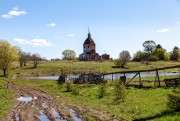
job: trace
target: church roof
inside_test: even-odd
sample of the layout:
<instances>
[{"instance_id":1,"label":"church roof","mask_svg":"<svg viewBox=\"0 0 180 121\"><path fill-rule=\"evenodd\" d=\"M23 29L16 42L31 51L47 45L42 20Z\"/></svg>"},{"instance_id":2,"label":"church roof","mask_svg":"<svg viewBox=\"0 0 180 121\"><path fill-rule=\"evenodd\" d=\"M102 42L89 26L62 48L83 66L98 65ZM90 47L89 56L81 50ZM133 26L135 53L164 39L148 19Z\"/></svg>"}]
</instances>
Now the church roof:
<instances>
[{"instance_id":1,"label":"church roof","mask_svg":"<svg viewBox=\"0 0 180 121\"><path fill-rule=\"evenodd\" d=\"M88 37L85 41L84 44L95 44L93 38L92 40L91 35L92 34L88 33Z\"/></svg>"}]
</instances>

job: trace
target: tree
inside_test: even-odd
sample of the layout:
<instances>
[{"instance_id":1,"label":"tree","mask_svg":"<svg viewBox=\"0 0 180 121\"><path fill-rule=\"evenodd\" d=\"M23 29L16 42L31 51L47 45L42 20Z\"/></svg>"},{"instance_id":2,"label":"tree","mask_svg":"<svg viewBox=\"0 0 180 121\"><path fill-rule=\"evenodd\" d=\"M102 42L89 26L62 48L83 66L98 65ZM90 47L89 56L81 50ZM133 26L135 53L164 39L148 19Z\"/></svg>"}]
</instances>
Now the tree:
<instances>
[{"instance_id":1,"label":"tree","mask_svg":"<svg viewBox=\"0 0 180 121\"><path fill-rule=\"evenodd\" d=\"M169 54L165 51L167 50L163 48L162 47L159 43L156 47L156 48L153 53L153 55L158 57L158 60L168 60L169 56L168 58Z\"/></svg>"},{"instance_id":2,"label":"tree","mask_svg":"<svg viewBox=\"0 0 180 121\"><path fill-rule=\"evenodd\" d=\"M39 63L40 60L41 62L41 58L39 54L33 54L31 57L31 61L33 61L34 67L35 69Z\"/></svg>"},{"instance_id":3,"label":"tree","mask_svg":"<svg viewBox=\"0 0 180 121\"><path fill-rule=\"evenodd\" d=\"M0 69L4 70L3 71L3 75L6 76L8 76L7 72L11 65L13 61L18 60L19 56L17 47L12 46L11 44L6 41L2 40L0 40Z\"/></svg>"},{"instance_id":4,"label":"tree","mask_svg":"<svg viewBox=\"0 0 180 121\"><path fill-rule=\"evenodd\" d=\"M156 47L156 43L152 40L148 40L143 43L144 51L146 54L147 66L148 64L149 59Z\"/></svg>"},{"instance_id":5,"label":"tree","mask_svg":"<svg viewBox=\"0 0 180 121\"><path fill-rule=\"evenodd\" d=\"M137 51L133 56L133 61L138 61L139 62L145 60L145 56L146 54L145 53L141 51Z\"/></svg>"},{"instance_id":6,"label":"tree","mask_svg":"<svg viewBox=\"0 0 180 121\"><path fill-rule=\"evenodd\" d=\"M129 52L125 50L124 50L119 54L119 58L115 60L114 64L115 62L115 66L116 65L122 68L124 68L126 64L130 61L131 57Z\"/></svg>"},{"instance_id":7,"label":"tree","mask_svg":"<svg viewBox=\"0 0 180 121\"><path fill-rule=\"evenodd\" d=\"M170 59L173 60L180 60L180 50L176 45L173 49L173 50L170 54Z\"/></svg>"},{"instance_id":8,"label":"tree","mask_svg":"<svg viewBox=\"0 0 180 121\"><path fill-rule=\"evenodd\" d=\"M64 61L65 60L74 60L76 58L76 54L74 50L71 50L67 49L69 50L64 50L62 53Z\"/></svg>"},{"instance_id":9,"label":"tree","mask_svg":"<svg viewBox=\"0 0 180 121\"><path fill-rule=\"evenodd\" d=\"M20 54L19 63L20 61L20 67L25 66L26 66L27 62L30 60L31 56L31 54L23 51L21 51Z\"/></svg>"}]
</instances>

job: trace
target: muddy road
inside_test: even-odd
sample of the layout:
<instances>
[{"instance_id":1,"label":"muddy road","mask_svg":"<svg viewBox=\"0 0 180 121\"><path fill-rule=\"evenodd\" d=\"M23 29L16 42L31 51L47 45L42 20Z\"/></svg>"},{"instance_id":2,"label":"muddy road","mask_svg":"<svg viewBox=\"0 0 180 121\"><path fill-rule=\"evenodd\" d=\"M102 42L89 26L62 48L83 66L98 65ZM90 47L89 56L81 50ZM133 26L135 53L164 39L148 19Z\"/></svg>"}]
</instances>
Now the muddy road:
<instances>
[{"instance_id":1,"label":"muddy road","mask_svg":"<svg viewBox=\"0 0 180 121\"><path fill-rule=\"evenodd\" d=\"M69 102L62 102L64 101L66 97L59 95L51 95L44 91L37 89L33 87L17 85L13 83L10 83L10 88L14 90L15 90L14 105L12 109L9 112L6 117L3 118L2 121L87 121L91 119L95 120L112 121L122 121L120 120L127 121L124 119L116 116L109 112L100 110L96 108L79 104L77 104L81 106L70 106L72 105L67 103ZM56 99L62 100L61 102L63 103L57 103Z\"/></svg>"}]
</instances>

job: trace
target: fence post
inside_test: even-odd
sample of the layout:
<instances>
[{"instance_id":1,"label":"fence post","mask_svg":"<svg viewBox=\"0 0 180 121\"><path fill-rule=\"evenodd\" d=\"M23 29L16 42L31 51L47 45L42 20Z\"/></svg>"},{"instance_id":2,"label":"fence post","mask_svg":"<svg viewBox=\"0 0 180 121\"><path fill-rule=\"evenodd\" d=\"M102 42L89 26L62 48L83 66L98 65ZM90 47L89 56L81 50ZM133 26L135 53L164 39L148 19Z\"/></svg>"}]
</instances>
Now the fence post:
<instances>
[{"instance_id":1,"label":"fence post","mask_svg":"<svg viewBox=\"0 0 180 121\"><path fill-rule=\"evenodd\" d=\"M158 87L161 87L160 82L159 73L158 72L158 68L156 68L156 76L158 79Z\"/></svg>"},{"instance_id":2,"label":"fence post","mask_svg":"<svg viewBox=\"0 0 180 121\"><path fill-rule=\"evenodd\" d=\"M140 72L137 73L139 73L139 77L140 87L144 86L142 84Z\"/></svg>"}]
</instances>

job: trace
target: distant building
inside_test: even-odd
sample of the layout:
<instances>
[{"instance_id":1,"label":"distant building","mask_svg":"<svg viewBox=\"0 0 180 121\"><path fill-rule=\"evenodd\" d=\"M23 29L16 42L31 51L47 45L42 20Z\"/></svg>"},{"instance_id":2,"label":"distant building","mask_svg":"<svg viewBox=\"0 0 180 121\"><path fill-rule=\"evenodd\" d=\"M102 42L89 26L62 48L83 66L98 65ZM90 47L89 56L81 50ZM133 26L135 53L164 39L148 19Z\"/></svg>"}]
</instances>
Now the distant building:
<instances>
[{"instance_id":1,"label":"distant building","mask_svg":"<svg viewBox=\"0 0 180 121\"><path fill-rule=\"evenodd\" d=\"M101 59L102 60L110 60L110 55L105 53L106 54L102 54Z\"/></svg>"},{"instance_id":2,"label":"distant building","mask_svg":"<svg viewBox=\"0 0 180 121\"><path fill-rule=\"evenodd\" d=\"M96 45L94 41L91 37L91 35L89 31L88 32L88 36L83 45L83 53L79 55L79 60L84 61L97 61L102 59L103 60L109 60L109 56L108 54L104 54L101 56L97 53L96 52Z\"/></svg>"}]
</instances>

